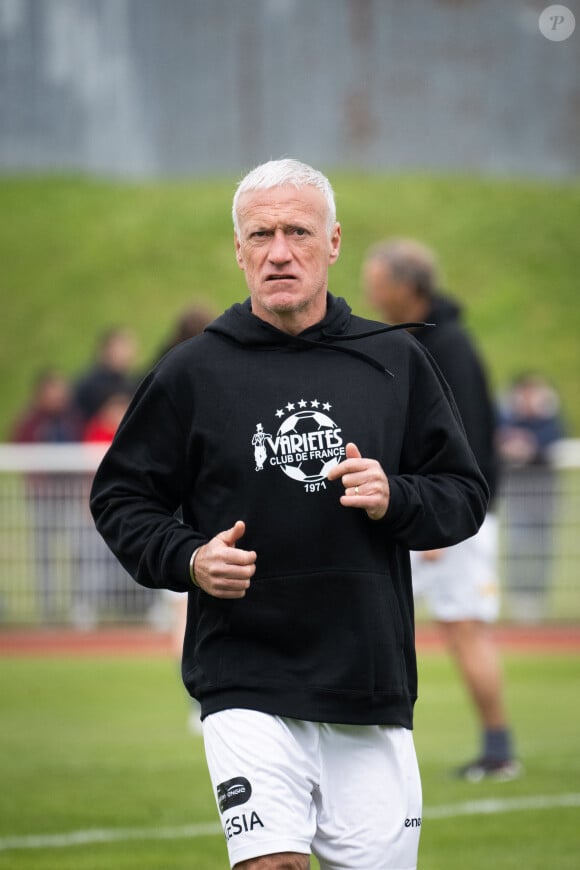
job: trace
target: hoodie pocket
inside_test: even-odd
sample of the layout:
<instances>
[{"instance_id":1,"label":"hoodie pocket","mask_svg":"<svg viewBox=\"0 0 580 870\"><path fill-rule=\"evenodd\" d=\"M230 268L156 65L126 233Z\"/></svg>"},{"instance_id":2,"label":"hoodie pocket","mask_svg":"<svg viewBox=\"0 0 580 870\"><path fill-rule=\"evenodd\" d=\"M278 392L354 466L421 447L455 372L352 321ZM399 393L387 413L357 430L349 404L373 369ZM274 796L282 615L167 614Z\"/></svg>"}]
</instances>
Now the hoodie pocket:
<instances>
[{"instance_id":1,"label":"hoodie pocket","mask_svg":"<svg viewBox=\"0 0 580 870\"><path fill-rule=\"evenodd\" d=\"M383 693L398 695L406 691L403 639L404 635L400 609L389 575L383 574L349 572L340 575L321 573L282 578L266 578L252 585L247 596L231 607L228 636L224 637L220 652L220 684L248 687L303 686L337 692Z\"/></svg>"}]
</instances>

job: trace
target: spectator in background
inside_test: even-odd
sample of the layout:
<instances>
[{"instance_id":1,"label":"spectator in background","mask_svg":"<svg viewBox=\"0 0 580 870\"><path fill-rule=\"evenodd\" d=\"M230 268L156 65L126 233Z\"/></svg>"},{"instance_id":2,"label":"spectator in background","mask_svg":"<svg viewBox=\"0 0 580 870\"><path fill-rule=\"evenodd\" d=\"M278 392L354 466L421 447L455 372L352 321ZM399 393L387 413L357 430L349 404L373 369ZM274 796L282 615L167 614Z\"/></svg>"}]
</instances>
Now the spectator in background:
<instances>
[{"instance_id":1,"label":"spectator in background","mask_svg":"<svg viewBox=\"0 0 580 870\"><path fill-rule=\"evenodd\" d=\"M494 444L496 417L482 361L470 337L462 325L460 308L454 301L438 292L438 277L434 253L414 240L394 239L376 245L368 251L364 264L363 275L370 303L386 322L397 324L410 322L409 329L433 357L451 388L463 421L468 439L490 489L491 508L478 534L452 547L412 554L413 589L416 598L425 597L432 613L439 624L475 705L481 728L481 751L477 758L456 771L461 777L474 781L485 778L511 779L518 775L521 766L514 758L511 733L504 706L501 667L490 624L497 619L499 608L497 573L497 525L493 510L493 501L497 486L497 460Z\"/></svg>"},{"instance_id":2,"label":"spectator in background","mask_svg":"<svg viewBox=\"0 0 580 870\"><path fill-rule=\"evenodd\" d=\"M93 416L87 421L83 435L83 442L94 444L110 444L127 409L131 399L131 393L121 391L117 391L106 397Z\"/></svg>"},{"instance_id":3,"label":"spectator in background","mask_svg":"<svg viewBox=\"0 0 580 870\"><path fill-rule=\"evenodd\" d=\"M147 590L134 588L134 584L96 532L88 506L88 499L93 477L91 474L85 481L85 496L82 502L82 511L80 534L80 547L77 554L76 586L73 602L73 623L79 629L88 630L96 625L103 614L115 618L142 616L152 601L152 594ZM85 444L106 446L110 445L131 400L131 392L116 390L103 397L101 404L86 423L82 439Z\"/></svg>"},{"instance_id":4,"label":"spectator in background","mask_svg":"<svg viewBox=\"0 0 580 870\"><path fill-rule=\"evenodd\" d=\"M57 569L58 563L63 561L65 552L71 550L71 522L70 476L63 473L35 472L26 477L26 495L34 544L33 548L40 614L43 622L53 622L64 617L65 603L59 593L60 573ZM80 440L81 426L78 416L72 408L70 383L65 375L55 368L46 368L37 375L30 403L12 426L10 441L23 444L61 444Z\"/></svg>"},{"instance_id":5,"label":"spectator in background","mask_svg":"<svg viewBox=\"0 0 580 870\"><path fill-rule=\"evenodd\" d=\"M525 373L515 379L500 404L500 424L497 441L503 465L503 490L506 513L506 543L508 600L511 616L517 620L534 621L545 616L553 557L553 519L556 497L556 475L550 459L550 448L564 436L564 425L560 415L560 403L556 392L544 377L536 373Z\"/></svg>"},{"instance_id":6,"label":"spectator in background","mask_svg":"<svg viewBox=\"0 0 580 870\"><path fill-rule=\"evenodd\" d=\"M123 326L115 326L104 331L97 339L94 363L77 380L74 393L74 403L83 422L82 440L87 444L110 444L121 419L137 386L134 368L137 351L137 344L133 331ZM114 611L126 613L128 597L125 591L130 588L125 575L95 532L87 507L88 494L93 477L86 480L86 494L81 515L77 554L76 586L73 603L73 623L79 629L88 630L96 625L103 610Z\"/></svg>"},{"instance_id":7,"label":"spectator in background","mask_svg":"<svg viewBox=\"0 0 580 870\"><path fill-rule=\"evenodd\" d=\"M66 443L80 440L81 428L81 420L73 408L70 383L64 374L52 367L40 371L36 378L31 399L28 405L13 425L10 440L17 443Z\"/></svg>"},{"instance_id":8,"label":"spectator in background","mask_svg":"<svg viewBox=\"0 0 580 870\"><path fill-rule=\"evenodd\" d=\"M136 339L132 331L124 327L114 327L103 333L98 340L95 363L76 382L74 396L74 403L85 425L98 412L104 402L114 393L123 393L132 395L137 384L133 373L137 349Z\"/></svg>"},{"instance_id":9,"label":"spectator in background","mask_svg":"<svg viewBox=\"0 0 580 870\"><path fill-rule=\"evenodd\" d=\"M168 337L159 354L157 359L161 359L164 355L187 339L194 337L202 333L207 325L215 319L216 315L207 308L197 304L193 304L182 311L175 320Z\"/></svg>"}]
</instances>

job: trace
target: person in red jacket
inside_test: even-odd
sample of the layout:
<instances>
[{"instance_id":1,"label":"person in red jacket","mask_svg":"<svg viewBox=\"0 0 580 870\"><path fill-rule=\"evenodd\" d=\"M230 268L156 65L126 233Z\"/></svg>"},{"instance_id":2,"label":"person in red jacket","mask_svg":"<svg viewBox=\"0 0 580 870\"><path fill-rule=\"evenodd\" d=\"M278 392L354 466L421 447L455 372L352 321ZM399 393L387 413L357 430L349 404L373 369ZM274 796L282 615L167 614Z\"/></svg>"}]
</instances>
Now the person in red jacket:
<instances>
[{"instance_id":1,"label":"person in red jacket","mask_svg":"<svg viewBox=\"0 0 580 870\"><path fill-rule=\"evenodd\" d=\"M110 444L127 409L131 398L130 394L123 392L114 392L105 398L99 408L86 424L83 435L83 442L95 444Z\"/></svg>"}]
</instances>

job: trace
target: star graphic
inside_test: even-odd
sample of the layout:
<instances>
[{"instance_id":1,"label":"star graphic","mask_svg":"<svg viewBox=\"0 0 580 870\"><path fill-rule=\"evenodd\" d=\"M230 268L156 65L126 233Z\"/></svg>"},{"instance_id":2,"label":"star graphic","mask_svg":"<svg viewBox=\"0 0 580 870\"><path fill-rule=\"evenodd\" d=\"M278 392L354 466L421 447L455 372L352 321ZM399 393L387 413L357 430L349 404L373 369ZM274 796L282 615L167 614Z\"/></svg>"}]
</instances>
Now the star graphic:
<instances>
[{"instance_id":1,"label":"star graphic","mask_svg":"<svg viewBox=\"0 0 580 870\"><path fill-rule=\"evenodd\" d=\"M311 401L311 406L315 408L318 408L320 404L320 403L317 399Z\"/></svg>"},{"instance_id":2,"label":"star graphic","mask_svg":"<svg viewBox=\"0 0 580 870\"><path fill-rule=\"evenodd\" d=\"M300 408L305 408L307 404L307 402L303 399L299 401L298 404Z\"/></svg>"},{"instance_id":3,"label":"star graphic","mask_svg":"<svg viewBox=\"0 0 580 870\"><path fill-rule=\"evenodd\" d=\"M328 411L332 408L331 404L327 402L323 404L323 410Z\"/></svg>"},{"instance_id":4,"label":"star graphic","mask_svg":"<svg viewBox=\"0 0 580 870\"><path fill-rule=\"evenodd\" d=\"M295 406L294 404L289 402L285 407L286 407L288 411L294 410Z\"/></svg>"},{"instance_id":5,"label":"star graphic","mask_svg":"<svg viewBox=\"0 0 580 870\"><path fill-rule=\"evenodd\" d=\"M282 409L278 409L276 412L275 416L279 418L283 417L284 416L284 412Z\"/></svg>"}]
</instances>

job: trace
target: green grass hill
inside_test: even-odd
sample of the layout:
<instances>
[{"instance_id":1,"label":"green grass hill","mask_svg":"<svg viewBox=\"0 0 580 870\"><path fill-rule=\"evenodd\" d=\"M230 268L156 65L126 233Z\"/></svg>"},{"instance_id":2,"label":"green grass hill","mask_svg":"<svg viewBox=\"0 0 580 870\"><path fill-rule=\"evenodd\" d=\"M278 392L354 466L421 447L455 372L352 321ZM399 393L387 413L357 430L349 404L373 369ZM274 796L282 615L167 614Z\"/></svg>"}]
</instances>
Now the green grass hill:
<instances>
[{"instance_id":1,"label":"green grass hill","mask_svg":"<svg viewBox=\"0 0 580 870\"><path fill-rule=\"evenodd\" d=\"M219 311L247 295L243 276L234 261L230 210L235 178L132 183L71 177L4 177L0 179L0 248L2 303L2 341L0 347L0 438L6 438L11 421L27 400L35 372L46 365L57 365L74 377L89 364L97 336L106 326L132 324L139 339L142 367L155 357L179 311L195 299ZM411 235L434 247L440 257L445 289L465 304L468 323L487 360L494 388L499 389L515 374L525 369L540 370L549 376L561 394L570 434L580 435L579 381L580 377L579 307L576 284L580 273L580 183L494 180L460 176L402 176L331 173L344 237L340 261L332 268L330 286L333 293L345 296L357 313L369 316L360 284L360 263L369 244L391 235Z\"/></svg>"}]
</instances>

